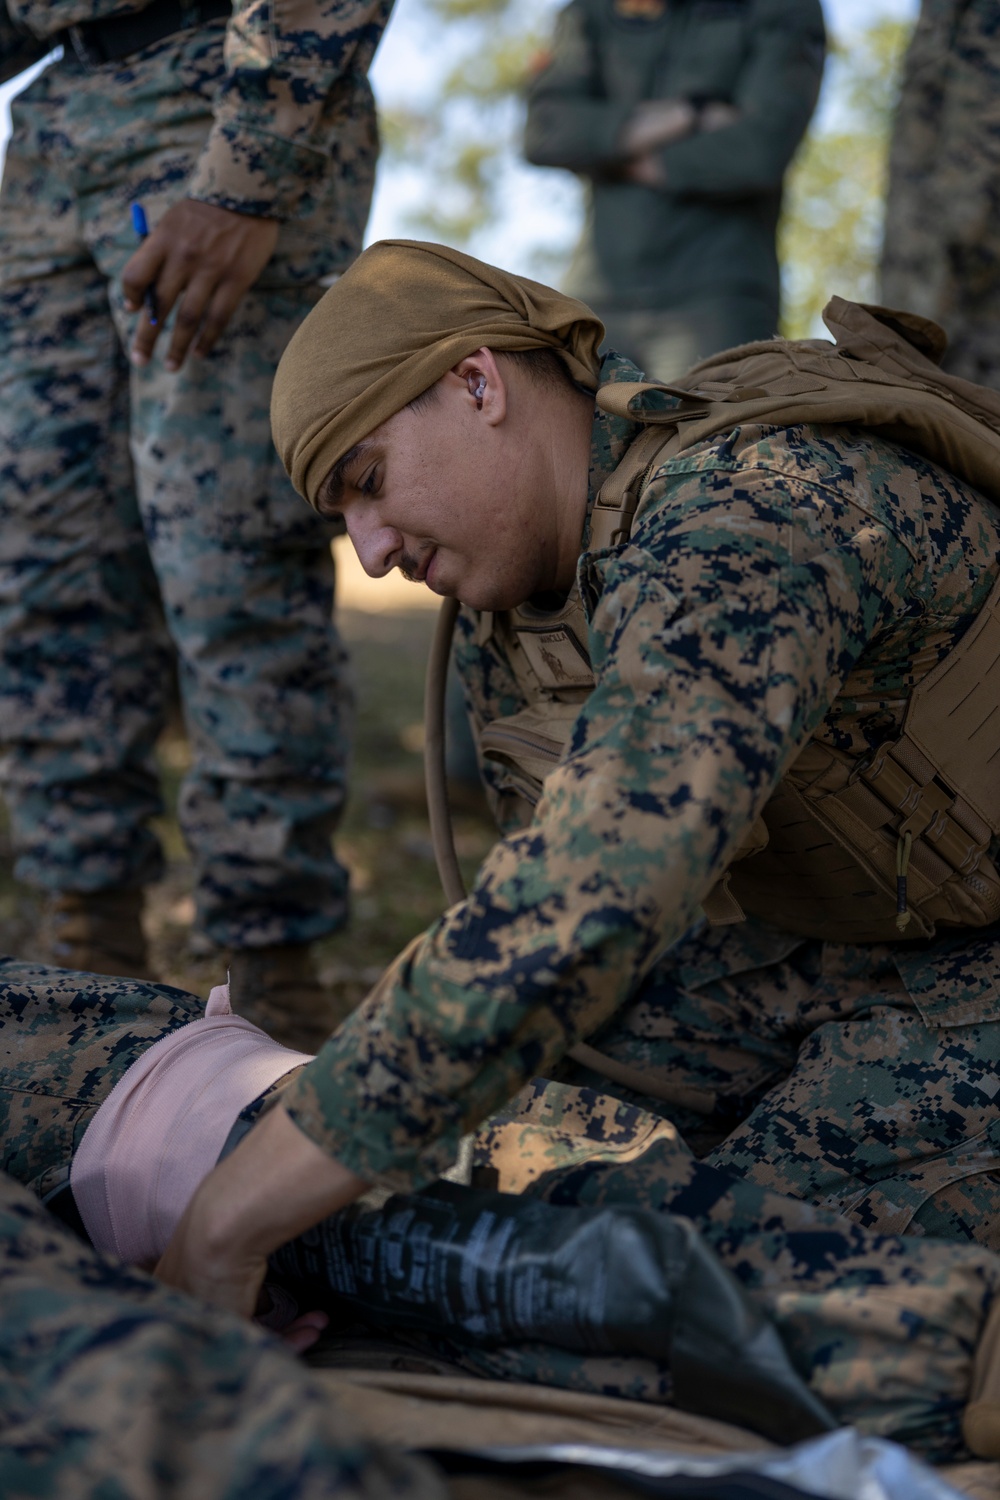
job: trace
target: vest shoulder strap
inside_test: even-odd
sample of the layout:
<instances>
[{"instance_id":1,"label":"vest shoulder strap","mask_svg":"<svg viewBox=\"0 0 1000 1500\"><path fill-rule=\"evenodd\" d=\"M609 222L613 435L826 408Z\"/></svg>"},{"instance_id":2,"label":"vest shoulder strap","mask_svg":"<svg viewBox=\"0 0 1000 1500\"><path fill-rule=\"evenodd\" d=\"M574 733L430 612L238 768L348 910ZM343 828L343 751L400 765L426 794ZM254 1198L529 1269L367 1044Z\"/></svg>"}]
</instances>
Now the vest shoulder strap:
<instances>
[{"instance_id":1,"label":"vest shoulder strap","mask_svg":"<svg viewBox=\"0 0 1000 1500\"><path fill-rule=\"evenodd\" d=\"M952 651L913 689L904 724L904 737L913 743L947 784L960 790L963 799L995 835L1000 834L1000 580L987 601Z\"/></svg>"},{"instance_id":2,"label":"vest shoulder strap","mask_svg":"<svg viewBox=\"0 0 1000 1500\"><path fill-rule=\"evenodd\" d=\"M861 427L924 454L1000 505L1000 395L941 371L937 364L947 341L938 326L909 314L832 299L823 316L837 342L772 340L723 352L693 368L681 384L621 383L602 386L597 402L608 412L645 425L598 497L593 514L591 548L626 542L651 466L743 424L785 426L812 423ZM807 784L796 819L814 840L809 815L817 817L888 894L895 882L899 931L911 907L923 934L931 934L936 920L974 926L996 919L1000 906L1000 883L987 855L992 837L1000 833L1000 579L985 605L955 647L912 691L901 736L829 793L819 805ZM719 885L706 903L712 921L739 920L741 894ZM858 882L850 864L844 869L844 891L827 891L853 932L861 919L847 911L845 898ZM764 881L772 906L780 885ZM760 885L763 865L749 860L746 877L754 867Z\"/></svg>"},{"instance_id":3,"label":"vest shoulder strap","mask_svg":"<svg viewBox=\"0 0 1000 1500\"><path fill-rule=\"evenodd\" d=\"M630 445L622 460L603 485L596 498L591 514L588 550L594 552L605 550L628 540L632 523L646 476L657 456L670 442L670 435L657 426L646 426Z\"/></svg>"},{"instance_id":4,"label":"vest shoulder strap","mask_svg":"<svg viewBox=\"0 0 1000 1500\"><path fill-rule=\"evenodd\" d=\"M597 401L609 413L671 431L673 454L742 424L786 425L813 424L859 426L917 452L950 470L996 503L1000 503L1000 395L941 371L930 356L941 354L944 336L936 325L910 315L833 299L823 315L838 342L773 340L727 351L697 366L677 385L627 382L602 386Z\"/></svg>"}]
</instances>

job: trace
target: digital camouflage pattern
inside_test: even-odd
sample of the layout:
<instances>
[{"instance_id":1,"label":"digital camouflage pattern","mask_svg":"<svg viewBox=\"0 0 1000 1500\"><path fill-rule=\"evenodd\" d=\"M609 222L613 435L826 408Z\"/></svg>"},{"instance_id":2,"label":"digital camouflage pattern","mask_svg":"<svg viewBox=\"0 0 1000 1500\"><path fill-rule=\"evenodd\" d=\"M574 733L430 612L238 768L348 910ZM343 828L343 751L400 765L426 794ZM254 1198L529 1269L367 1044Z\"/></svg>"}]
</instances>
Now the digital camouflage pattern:
<instances>
[{"instance_id":1,"label":"digital camouflage pattern","mask_svg":"<svg viewBox=\"0 0 1000 1500\"><path fill-rule=\"evenodd\" d=\"M782 1195L722 1167L695 1158L675 1129L654 1114L592 1090L537 1079L477 1137L477 1169L495 1172L498 1188L538 1195L555 1204L630 1205L685 1215L774 1320L789 1350L815 1391L839 1420L910 1445L934 1460L956 1455L964 1449L960 1429L976 1344L1000 1285L1000 1258L987 1249L926 1238L871 1233L834 1212ZM589 1359L535 1347L451 1353L480 1372L662 1400L669 1373L648 1361Z\"/></svg>"},{"instance_id":2,"label":"digital camouflage pattern","mask_svg":"<svg viewBox=\"0 0 1000 1500\"><path fill-rule=\"evenodd\" d=\"M204 1014L204 1000L170 986L8 961L0 962L0 1170L43 1198L68 1182L72 1159L94 1114L125 1072L150 1045Z\"/></svg>"},{"instance_id":3,"label":"digital camouflage pattern","mask_svg":"<svg viewBox=\"0 0 1000 1500\"><path fill-rule=\"evenodd\" d=\"M994 388L1000 387L1000 180L996 159L1000 140L1000 17L992 0L924 0L905 60L891 146L880 302L923 314L943 325L951 345L942 362L944 369Z\"/></svg>"},{"instance_id":4,"label":"digital camouflage pattern","mask_svg":"<svg viewBox=\"0 0 1000 1500\"><path fill-rule=\"evenodd\" d=\"M659 379L673 380L702 357L743 342L770 337L779 327L779 279L775 237L785 171L807 126L818 96L826 44L819 0L739 0L735 3L625 5L619 0L572 0L558 14L553 39L529 85L525 156L538 165L564 168L584 177L587 191L587 221L563 289L591 305L608 327L608 345L636 360ZM724 103L738 109L741 118L720 130L698 130L661 148L656 155L667 181L661 190L625 180L620 135L628 118L643 101L666 99Z\"/></svg>"},{"instance_id":5,"label":"digital camouflage pattern","mask_svg":"<svg viewBox=\"0 0 1000 1500\"><path fill-rule=\"evenodd\" d=\"M997 986L979 981L988 934L976 933L978 968L945 943L920 950L920 994L906 998L912 953L903 945L889 996L881 982L889 954L819 945L748 923L722 937L697 933L675 955L669 952L699 921L699 907L807 737L860 756L899 731L911 685L946 653L992 590L1000 554L1000 515L973 491L925 460L857 430L745 427L666 462L646 482L629 543L579 560L596 682L528 828L508 833L483 863L469 897L413 942L286 1093L286 1102L307 1134L360 1175L403 1190L427 1180L454 1161L459 1137L514 1095L530 1075L549 1072L579 1038L650 1066L656 1057L640 1007L648 998L669 1037L674 992L757 969L757 1031L770 1028L776 1039L732 1036L733 1006L704 1030L717 1046L728 1129L747 1119L767 1088L807 1060L834 1027L859 1025L874 1005L933 1014L884 1104L866 1103L856 1055L824 1085L837 1119L820 1147L813 1126L774 1128L785 1174L801 1153L801 1197L813 1192L816 1154L847 1164L823 1191L853 1190L889 1166L900 1176L892 1139L918 1139L934 1106L921 1102L930 1081L960 1099L970 1057L942 1031L953 1018L960 1045L980 1023L988 1067L1000 1008ZM457 654L478 724L516 711L512 673L496 649L490 619L464 614ZM594 494L633 437L634 424L597 414L590 491ZM812 998L808 967L870 976L859 985ZM781 1011L781 975L769 971L799 948L808 976ZM664 1047L664 1064L672 1078L679 1051L695 1072L682 1031ZM728 1084L734 1054L771 1052L764 1066L742 1062ZM612 358L606 378L635 378L634 367ZM968 1118L941 1124L957 1148Z\"/></svg>"},{"instance_id":6,"label":"digital camouflage pattern","mask_svg":"<svg viewBox=\"0 0 1000 1500\"><path fill-rule=\"evenodd\" d=\"M387 6L327 5L324 50L297 63L328 93L307 154L323 153L325 176L309 176L274 257L210 355L168 375L159 354L141 371L125 359L134 321L123 311L120 272L136 246L127 206L141 198L152 226L190 188L226 77L222 23L182 33L118 63L87 71L70 55L50 65L15 102L0 208L0 711L5 743L3 768L21 879L46 888L87 891L149 883L161 869L160 849L147 821L162 807L151 752L163 719L172 641L195 763L181 790L179 819L198 866L198 921L217 944L238 947L312 940L343 922L347 876L331 852L330 836L343 803L350 706L342 649L331 621L334 581L329 528L300 504L270 444L269 403L273 371L291 334L322 293L321 279L338 273L360 249L377 147L372 103L363 74Z\"/></svg>"},{"instance_id":7,"label":"digital camouflage pattern","mask_svg":"<svg viewBox=\"0 0 1000 1500\"><path fill-rule=\"evenodd\" d=\"M224 61L219 49L221 26L202 28L213 35L216 67L195 83L204 109L201 135L192 161L175 163L175 183L183 175L188 196L240 212L278 218L305 217L325 198L331 179L342 178L349 198L359 170L370 188L376 145L374 105L367 72L394 0L285 0L281 7L248 0L233 0L231 21L225 27ZM35 59L26 55L32 39L36 39L35 57L45 53L65 27L144 9L146 0L0 0L0 60L4 77ZM99 69L96 99L128 89L138 105L135 70L118 63ZM174 62L175 38L139 53L133 61L156 57L154 72L169 72ZM136 109L135 125L140 134L155 122L154 95ZM365 189L341 210L351 218L368 214Z\"/></svg>"},{"instance_id":8,"label":"digital camouflage pattern","mask_svg":"<svg viewBox=\"0 0 1000 1500\"><path fill-rule=\"evenodd\" d=\"M71 1162L94 1115L120 1079L149 1047L177 1029L204 1016L206 1003L195 995L168 985L79 972L0 959L0 1169L46 1200L69 1182ZM242 1132L283 1092L295 1070L266 1088L241 1111Z\"/></svg>"},{"instance_id":9,"label":"digital camouflage pattern","mask_svg":"<svg viewBox=\"0 0 1000 1500\"><path fill-rule=\"evenodd\" d=\"M147 1275L112 1263L85 1247L7 1177L0 1177L0 1341L3 1376L0 1400L0 1490L6 1496L43 1495L72 1500L82 1497L168 1494L180 1500L235 1500L278 1495L292 1500L444 1500L445 1485L423 1461L363 1442L322 1384L267 1332L167 1289Z\"/></svg>"},{"instance_id":10,"label":"digital camouflage pattern","mask_svg":"<svg viewBox=\"0 0 1000 1500\"><path fill-rule=\"evenodd\" d=\"M475 1181L508 1192L535 1194L558 1205L612 1205L676 1212L692 1219L718 1255L774 1318L801 1371L837 1418L943 1458L961 1454L960 1417L968 1396L974 1350L1000 1284L1000 1258L985 1248L916 1237L874 1234L834 1212L776 1192L715 1155L699 1162L672 1123L650 1111L595 1090L538 1079L479 1131L475 1145ZM170 987L7 962L0 965L0 1169L42 1198L66 1183L73 1154L101 1101L147 1046L203 1012L199 999ZM661 1403L672 1399L670 1370L647 1359L581 1354L537 1343L480 1349L442 1335L430 1342L438 1353L476 1373ZM242 1115L251 1119L262 1101L255 1101ZM403 1335L426 1349L426 1336ZM0 1284L5 1249L0 1235Z\"/></svg>"}]
</instances>

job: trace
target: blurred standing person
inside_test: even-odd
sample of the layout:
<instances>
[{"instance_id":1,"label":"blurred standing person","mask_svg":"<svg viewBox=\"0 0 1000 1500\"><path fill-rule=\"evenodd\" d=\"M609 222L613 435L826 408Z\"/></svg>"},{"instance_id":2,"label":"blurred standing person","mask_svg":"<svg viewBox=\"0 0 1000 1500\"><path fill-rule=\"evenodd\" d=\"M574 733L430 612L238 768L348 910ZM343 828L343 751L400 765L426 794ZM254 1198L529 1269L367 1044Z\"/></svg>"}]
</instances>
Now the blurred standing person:
<instances>
[{"instance_id":1,"label":"blurred standing person","mask_svg":"<svg viewBox=\"0 0 1000 1500\"><path fill-rule=\"evenodd\" d=\"M992 387L1000 388L1000 9L995 0L924 0L903 67L902 85L891 141L881 299L887 305L920 313L940 323L950 337L942 365L947 371Z\"/></svg>"},{"instance_id":2,"label":"blurred standing person","mask_svg":"<svg viewBox=\"0 0 1000 1500\"><path fill-rule=\"evenodd\" d=\"M361 247L377 155L376 110L366 74L393 0L148 0L0 0L0 57L7 77L60 43L64 53L17 97L0 201L0 715L5 783L20 879L54 893L52 962L87 970L137 976L149 968L141 921L143 888L162 873L162 851L148 821L163 809L152 752L163 721L173 649L194 763L180 792L179 820L196 862L198 923L231 957L234 995L282 1016L321 1004L308 945L344 922L348 882L330 841L343 800L350 704L333 616L332 530L307 511L288 483L271 445L268 412L273 372L292 331ZM151 231L138 247L130 204L141 202Z\"/></svg>"},{"instance_id":3,"label":"blurred standing person","mask_svg":"<svg viewBox=\"0 0 1000 1500\"><path fill-rule=\"evenodd\" d=\"M590 304L607 327L607 343L661 380L672 380L701 358L727 347L774 335L779 319L779 275L775 239L785 171L807 127L819 92L826 37L819 0L571 0L558 17L552 48L530 85L525 147L529 162L567 168L588 179L587 218L564 289Z\"/></svg>"}]
</instances>

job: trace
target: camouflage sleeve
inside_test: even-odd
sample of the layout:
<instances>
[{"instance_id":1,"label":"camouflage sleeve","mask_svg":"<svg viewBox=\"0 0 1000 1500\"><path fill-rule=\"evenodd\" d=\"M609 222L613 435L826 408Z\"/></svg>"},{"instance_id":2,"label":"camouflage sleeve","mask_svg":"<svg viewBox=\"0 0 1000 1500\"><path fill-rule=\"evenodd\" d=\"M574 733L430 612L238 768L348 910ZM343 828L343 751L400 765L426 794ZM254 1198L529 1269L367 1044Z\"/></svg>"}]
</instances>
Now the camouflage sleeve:
<instances>
[{"instance_id":1,"label":"camouflage sleeve","mask_svg":"<svg viewBox=\"0 0 1000 1500\"><path fill-rule=\"evenodd\" d=\"M590 172L621 163L621 153L618 143L620 132L633 108L632 101L615 101L602 97L595 42L582 7L574 0L558 16L551 49L529 86L524 148L526 159L538 166L560 167L579 172Z\"/></svg>"},{"instance_id":2,"label":"camouflage sleeve","mask_svg":"<svg viewBox=\"0 0 1000 1500\"><path fill-rule=\"evenodd\" d=\"M819 95L825 48L825 31L819 0L759 0L755 6L750 47L731 100L741 114L736 124L714 131L697 132L664 148L660 154L670 194L735 197L776 190L806 129Z\"/></svg>"},{"instance_id":3,"label":"camouflage sleeve","mask_svg":"<svg viewBox=\"0 0 1000 1500\"><path fill-rule=\"evenodd\" d=\"M246 214L283 219L293 217L306 194L327 175L332 159L323 124L330 98L339 88L350 93L366 73L388 17L393 0L235 0L225 42L226 75L215 104L215 122L189 184L188 196Z\"/></svg>"},{"instance_id":4,"label":"camouflage sleeve","mask_svg":"<svg viewBox=\"0 0 1000 1500\"><path fill-rule=\"evenodd\" d=\"M743 431L749 448L734 456L731 439L667 464L646 491L644 518L627 547L583 557L581 584L594 601L590 636L597 684L575 726L568 755L548 780L532 826L499 842L481 868L471 894L411 945L286 1093L285 1102L304 1132L362 1176L402 1188L424 1181L450 1165L459 1137L608 1019L633 991L652 961L683 934L801 743L820 721L844 677L878 633L916 609L911 576L920 553L892 506L893 483L876 509L869 474L887 447L858 443L863 459L853 472L808 428L794 461Z\"/></svg>"}]
</instances>

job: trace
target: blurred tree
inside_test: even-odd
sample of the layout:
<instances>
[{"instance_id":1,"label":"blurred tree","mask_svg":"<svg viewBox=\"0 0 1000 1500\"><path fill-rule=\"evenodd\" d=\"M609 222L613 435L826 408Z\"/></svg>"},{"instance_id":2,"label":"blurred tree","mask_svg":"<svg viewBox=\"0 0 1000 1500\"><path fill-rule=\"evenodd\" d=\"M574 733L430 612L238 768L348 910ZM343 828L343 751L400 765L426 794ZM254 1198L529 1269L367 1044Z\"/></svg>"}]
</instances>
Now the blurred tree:
<instances>
[{"instance_id":1,"label":"blurred tree","mask_svg":"<svg viewBox=\"0 0 1000 1500\"><path fill-rule=\"evenodd\" d=\"M874 299L881 242L889 140L901 61L912 26L908 21L881 19L862 31L848 43L833 41L829 66L826 107L820 125L814 124L788 174L784 213L779 232L779 251L783 269L783 332L789 337L809 337L820 331L819 312L832 293L867 302Z\"/></svg>"},{"instance_id":2,"label":"blurred tree","mask_svg":"<svg viewBox=\"0 0 1000 1500\"><path fill-rule=\"evenodd\" d=\"M425 183L422 205L406 213L405 222L414 233L489 255L489 241L506 220L516 216L523 247L520 258L533 275L557 277L569 256L579 226L578 190L567 174L527 168L520 160L524 84L551 31L553 17L562 0L410 0L426 37L438 37L441 65L434 97L419 107L384 108L381 116L385 165L419 170ZM564 212L545 212L556 201Z\"/></svg>"},{"instance_id":3,"label":"blurred tree","mask_svg":"<svg viewBox=\"0 0 1000 1500\"><path fill-rule=\"evenodd\" d=\"M535 60L543 54L560 0L410 0L410 17L439 51L441 62L432 96L420 105L384 109L382 119L386 166L418 171L423 188L421 205L404 215L405 230L512 262L505 233L502 252L490 243L516 219L521 267L541 279L559 280L580 227L579 194L569 173L539 171L520 164L521 92ZM816 332L819 312L831 292L868 301L873 298L880 242L889 132L899 66L911 23L882 17L845 40L833 42L822 108L790 171L779 244L784 271L784 332L795 338Z\"/></svg>"}]
</instances>

